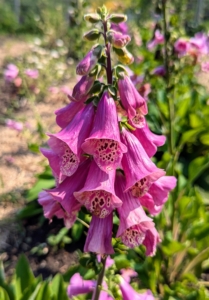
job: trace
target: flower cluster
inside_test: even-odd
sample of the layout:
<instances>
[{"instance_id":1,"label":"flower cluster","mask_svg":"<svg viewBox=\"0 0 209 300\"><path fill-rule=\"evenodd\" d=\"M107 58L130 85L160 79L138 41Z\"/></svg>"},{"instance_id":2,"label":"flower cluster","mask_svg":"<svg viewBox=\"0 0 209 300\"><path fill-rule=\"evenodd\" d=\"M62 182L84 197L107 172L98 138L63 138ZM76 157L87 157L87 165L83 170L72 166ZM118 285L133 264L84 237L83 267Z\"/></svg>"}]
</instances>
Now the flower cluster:
<instances>
[{"instance_id":1,"label":"flower cluster","mask_svg":"<svg viewBox=\"0 0 209 300\"><path fill-rule=\"evenodd\" d=\"M148 112L146 100L139 94L123 66L119 65L112 68L111 63L110 50L113 49L119 61L128 65L133 61L133 57L126 47L130 40L129 35L110 29L110 23L120 23L127 19L122 15L109 15L102 10L97 14L85 15L86 20L98 26L83 36L88 40L98 40L100 36L104 37L104 45L95 45L77 66L76 73L82 76L69 96L71 102L65 107L55 112L57 124L61 127L60 132L53 134L48 134L49 138L48 143L50 149L41 149L42 153L48 160L56 181L56 188L41 192L39 196L39 203L44 207L44 215L51 220L53 215L64 219L65 224L69 229L75 221L78 213L82 206L86 207L92 217L84 248L84 252L92 252L102 254L113 254L114 250L112 245L113 217L115 211L119 217L119 224L116 236L127 246L132 248L142 244L146 247L146 255L151 256L155 253L157 244L160 238L152 219L145 214L144 206L152 216L158 214L167 200L169 191L175 187L176 179L171 176L165 176L165 171L159 168L152 162L151 158L156 152L158 147L165 143L165 137L156 135L150 131L145 117ZM107 84L102 81L105 70L107 75Z\"/></svg>"}]
</instances>

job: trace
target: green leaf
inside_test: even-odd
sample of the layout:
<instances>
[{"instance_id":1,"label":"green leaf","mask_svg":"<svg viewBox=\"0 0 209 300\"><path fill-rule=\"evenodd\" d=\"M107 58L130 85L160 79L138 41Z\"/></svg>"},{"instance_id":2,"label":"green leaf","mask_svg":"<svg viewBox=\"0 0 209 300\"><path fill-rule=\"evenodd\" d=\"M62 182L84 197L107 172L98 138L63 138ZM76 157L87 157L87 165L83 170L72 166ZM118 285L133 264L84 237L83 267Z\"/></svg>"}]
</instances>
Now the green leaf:
<instances>
[{"instance_id":1,"label":"green leaf","mask_svg":"<svg viewBox=\"0 0 209 300\"><path fill-rule=\"evenodd\" d=\"M119 255L114 258L117 269L120 270L124 268L129 268L130 266L130 261L128 260L126 255Z\"/></svg>"},{"instance_id":2,"label":"green leaf","mask_svg":"<svg viewBox=\"0 0 209 300\"><path fill-rule=\"evenodd\" d=\"M28 192L26 197L27 201L31 201L37 199L39 192L40 192L44 189L49 189L55 186L55 182L54 179L39 179L35 185L34 185L32 189L28 190L30 191Z\"/></svg>"},{"instance_id":3,"label":"green leaf","mask_svg":"<svg viewBox=\"0 0 209 300\"><path fill-rule=\"evenodd\" d=\"M0 299L3 300L10 300L8 294L5 289L4 290L1 286L0 288Z\"/></svg>"},{"instance_id":4,"label":"green leaf","mask_svg":"<svg viewBox=\"0 0 209 300\"><path fill-rule=\"evenodd\" d=\"M196 128L201 126L203 122L202 123L202 118L196 114L190 114L189 116L190 120L190 124L192 128Z\"/></svg>"},{"instance_id":5,"label":"green leaf","mask_svg":"<svg viewBox=\"0 0 209 300\"><path fill-rule=\"evenodd\" d=\"M72 228L72 234L71 232L73 240L78 241L80 238L83 232L83 226L80 222L76 221Z\"/></svg>"},{"instance_id":6,"label":"green leaf","mask_svg":"<svg viewBox=\"0 0 209 300\"><path fill-rule=\"evenodd\" d=\"M5 276L3 263L0 259L0 286L4 283L5 279Z\"/></svg>"},{"instance_id":7,"label":"green leaf","mask_svg":"<svg viewBox=\"0 0 209 300\"><path fill-rule=\"evenodd\" d=\"M68 296L67 295L65 286L62 275L61 274L57 274L53 279L51 283L51 289L54 296L56 296L55 300L56 299L58 300L60 299L65 300L69 300Z\"/></svg>"},{"instance_id":8,"label":"green leaf","mask_svg":"<svg viewBox=\"0 0 209 300\"><path fill-rule=\"evenodd\" d=\"M195 240L200 240L207 237L208 236L209 228L209 224L206 223L206 224L202 222L202 223L196 225L196 227L194 224L189 235L189 237L190 239L195 238Z\"/></svg>"},{"instance_id":9,"label":"green leaf","mask_svg":"<svg viewBox=\"0 0 209 300\"><path fill-rule=\"evenodd\" d=\"M51 293L48 282L44 281L46 282L40 283L42 284L38 287L37 285L37 287L33 294L29 299L30 300L45 300L49 299L52 300L52 296ZM54 300L54 297L53 299Z\"/></svg>"},{"instance_id":10,"label":"green leaf","mask_svg":"<svg viewBox=\"0 0 209 300\"><path fill-rule=\"evenodd\" d=\"M34 201L32 202L27 205L22 209L18 212L17 213L16 215L18 219L22 219L37 215L37 214L41 214L43 211L43 209L38 205L37 201Z\"/></svg>"},{"instance_id":11,"label":"green leaf","mask_svg":"<svg viewBox=\"0 0 209 300\"><path fill-rule=\"evenodd\" d=\"M201 143L208 146L209 144L209 135L207 132L206 134L202 134L200 137L200 141L203 142Z\"/></svg>"},{"instance_id":12,"label":"green leaf","mask_svg":"<svg viewBox=\"0 0 209 300\"><path fill-rule=\"evenodd\" d=\"M30 268L28 261L24 255L20 255L20 256L17 263L15 272L17 281L18 280L20 280L20 285L22 293L28 286L32 284L35 279L35 278Z\"/></svg>"},{"instance_id":13,"label":"green leaf","mask_svg":"<svg viewBox=\"0 0 209 300\"><path fill-rule=\"evenodd\" d=\"M200 176L202 172L209 168L209 156L205 157L201 156L196 158L189 164L188 173L189 181L192 182Z\"/></svg>"},{"instance_id":14,"label":"green leaf","mask_svg":"<svg viewBox=\"0 0 209 300\"><path fill-rule=\"evenodd\" d=\"M197 128L199 129L195 129L189 130L183 133L181 140L181 144L184 143L189 142L191 143L195 141L197 136L203 129L204 128Z\"/></svg>"},{"instance_id":15,"label":"green leaf","mask_svg":"<svg viewBox=\"0 0 209 300\"><path fill-rule=\"evenodd\" d=\"M163 251L166 255L170 256L179 252L183 250L184 248L185 250L185 245L183 245L183 244L176 241L170 241L172 242L166 241L164 241L164 245L161 246Z\"/></svg>"}]
</instances>

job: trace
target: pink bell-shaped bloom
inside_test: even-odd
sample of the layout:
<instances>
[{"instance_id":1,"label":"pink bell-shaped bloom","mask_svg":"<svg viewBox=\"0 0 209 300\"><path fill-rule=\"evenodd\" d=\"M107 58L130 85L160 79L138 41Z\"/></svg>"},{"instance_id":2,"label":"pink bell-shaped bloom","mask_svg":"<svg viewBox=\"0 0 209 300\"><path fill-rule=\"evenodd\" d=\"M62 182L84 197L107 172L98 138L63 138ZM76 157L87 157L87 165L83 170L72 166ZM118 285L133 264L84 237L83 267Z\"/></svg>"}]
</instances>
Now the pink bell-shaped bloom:
<instances>
[{"instance_id":1,"label":"pink bell-shaped bloom","mask_svg":"<svg viewBox=\"0 0 209 300\"><path fill-rule=\"evenodd\" d=\"M92 69L96 66L97 62L101 55L102 51L102 46L98 45L98 46L92 48L82 60L81 60L77 66L76 70L76 74L79 75L85 75L89 74Z\"/></svg>"},{"instance_id":2,"label":"pink bell-shaped bloom","mask_svg":"<svg viewBox=\"0 0 209 300\"><path fill-rule=\"evenodd\" d=\"M146 193L146 194L139 198L139 201L141 205L147 208L150 214L154 216L159 214L162 210L163 209L163 205L159 205L159 206L156 205L154 200L152 196L148 193Z\"/></svg>"},{"instance_id":3,"label":"pink bell-shaped bloom","mask_svg":"<svg viewBox=\"0 0 209 300\"><path fill-rule=\"evenodd\" d=\"M159 44L163 44L164 42L164 36L161 34L160 30L157 29L154 34L154 38L149 42L148 41L147 47L149 51L150 49L150 51L154 48Z\"/></svg>"},{"instance_id":4,"label":"pink bell-shaped bloom","mask_svg":"<svg viewBox=\"0 0 209 300\"><path fill-rule=\"evenodd\" d=\"M163 204L167 201L168 195L171 190L175 188L177 180L174 176L163 176L160 178L152 184L149 190L149 195L150 193L153 198L155 203L155 205L159 206Z\"/></svg>"},{"instance_id":5,"label":"pink bell-shaped bloom","mask_svg":"<svg viewBox=\"0 0 209 300\"><path fill-rule=\"evenodd\" d=\"M118 172L115 185L116 193L120 198L123 202L122 206L117 209L119 216L120 220L119 229L118 227L117 237L120 237L123 243L128 247L133 248L139 245L144 244L146 247L146 256L153 256L156 250L156 246L159 241L159 235L155 229L154 224L151 218L147 217L147 216L139 202L138 199L134 198L129 191L124 194L125 182L125 178L122 174Z\"/></svg>"},{"instance_id":6,"label":"pink bell-shaped bloom","mask_svg":"<svg viewBox=\"0 0 209 300\"><path fill-rule=\"evenodd\" d=\"M145 125L143 128L137 128L134 132L133 130L134 137L135 135L143 147L149 157L150 157L154 156L157 151L157 147L163 146L166 140L166 137L162 135L157 135L151 132L146 122Z\"/></svg>"},{"instance_id":7,"label":"pink bell-shaped bloom","mask_svg":"<svg viewBox=\"0 0 209 300\"><path fill-rule=\"evenodd\" d=\"M110 30L108 33L108 39L112 45L116 48L122 48L126 46L131 40L130 36L128 35L122 34L121 32L113 31L115 30Z\"/></svg>"},{"instance_id":8,"label":"pink bell-shaped bloom","mask_svg":"<svg viewBox=\"0 0 209 300\"><path fill-rule=\"evenodd\" d=\"M130 282L132 277L136 277L138 276L137 272L132 269L128 268L129 269L122 269L120 270L121 274L121 275L125 281L129 283Z\"/></svg>"},{"instance_id":9,"label":"pink bell-shaped bloom","mask_svg":"<svg viewBox=\"0 0 209 300\"><path fill-rule=\"evenodd\" d=\"M177 54L178 52L179 57L180 56L186 55L190 47L190 45L188 41L183 38L179 38L174 44L174 49Z\"/></svg>"},{"instance_id":10,"label":"pink bell-shaped bloom","mask_svg":"<svg viewBox=\"0 0 209 300\"><path fill-rule=\"evenodd\" d=\"M132 133L123 128L121 134L121 139L128 148L128 152L123 155L122 161L122 165L124 172L126 176L126 191L130 189L133 196L136 197L140 197L144 195L149 189L152 183L161 177L165 175L165 171L156 167L154 163L150 159L139 141Z\"/></svg>"},{"instance_id":11,"label":"pink bell-shaped bloom","mask_svg":"<svg viewBox=\"0 0 209 300\"><path fill-rule=\"evenodd\" d=\"M146 115L148 111L147 109L147 105L145 100L138 92L133 84L131 80L128 76L124 75L124 78L118 80L118 86L120 97L122 104L127 112L130 123L135 127L140 128L144 126L145 124L145 120L144 115Z\"/></svg>"},{"instance_id":12,"label":"pink bell-shaped bloom","mask_svg":"<svg viewBox=\"0 0 209 300\"><path fill-rule=\"evenodd\" d=\"M71 297L81 294L86 294L94 291L94 290L96 286L96 281L90 280L84 280L79 273L76 273L71 277L69 285L67 289L67 293L71 300Z\"/></svg>"},{"instance_id":13,"label":"pink bell-shaped bloom","mask_svg":"<svg viewBox=\"0 0 209 300\"><path fill-rule=\"evenodd\" d=\"M114 252L111 242L112 238L113 217L112 213L107 216L107 217L103 218L99 218L93 215L92 218L88 232L84 248L84 252L93 252L99 254L113 254Z\"/></svg>"},{"instance_id":14,"label":"pink bell-shaped bloom","mask_svg":"<svg viewBox=\"0 0 209 300\"><path fill-rule=\"evenodd\" d=\"M84 108L85 104L82 102L71 102L66 106L60 109L55 111L56 117L56 121L57 125L61 127L62 128L66 127L78 112Z\"/></svg>"},{"instance_id":15,"label":"pink bell-shaped bloom","mask_svg":"<svg viewBox=\"0 0 209 300\"><path fill-rule=\"evenodd\" d=\"M53 176L55 177L56 185L59 185L63 178L63 176L60 170L59 161L60 160L59 157L53 150L44 148L40 148L41 153L47 158L50 166L52 170Z\"/></svg>"},{"instance_id":16,"label":"pink bell-shaped bloom","mask_svg":"<svg viewBox=\"0 0 209 300\"><path fill-rule=\"evenodd\" d=\"M85 141L82 146L82 149L87 153L93 155L94 159L97 164L103 171L108 172L113 169L115 169L120 165L123 154L127 149L125 145L121 143L120 138L116 107L113 99L105 92L102 97L98 105L93 127L89 137Z\"/></svg>"},{"instance_id":17,"label":"pink bell-shaped bloom","mask_svg":"<svg viewBox=\"0 0 209 300\"><path fill-rule=\"evenodd\" d=\"M49 134L50 138L48 142L51 149L58 155L59 159L59 165L61 173L67 176L71 176L77 169L80 162L82 158L82 152L81 145L87 137L88 137L92 127L92 123L94 115L94 108L92 104L88 104L81 111L77 113L71 122L63 129L59 133L55 134Z\"/></svg>"},{"instance_id":18,"label":"pink bell-shaped bloom","mask_svg":"<svg viewBox=\"0 0 209 300\"><path fill-rule=\"evenodd\" d=\"M76 200L73 194L75 191L83 187L90 165L90 159L87 160L80 164L77 170L73 175L73 176L65 178L59 186L53 189L49 190L47 190L47 193L51 195L52 198L60 204L66 212L69 217L69 222L71 219L71 224L73 225L76 219L77 214L81 207L81 203Z\"/></svg>"},{"instance_id":19,"label":"pink bell-shaped bloom","mask_svg":"<svg viewBox=\"0 0 209 300\"><path fill-rule=\"evenodd\" d=\"M191 38L190 40L190 44L192 48L196 49L197 53L200 54L208 54L209 50L209 43L208 36L205 34L201 32L195 34L195 37Z\"/></svg>"},{"instance_id":20,"label":"pink bell-shaped bloom","mask_svg":"<svg viewBox=\"0 0 209 300\"><path fill-rule=\"evenodd\" d=\"M127 282L120 276L120 287L122 294L123 298L121 299L126 300L155 300L154 296L153 295L150 290L148 290L144 293L141 294L135 291L129 283Z\"/></svg>"},{"instance_id":21,"label":"pink bell-shaped bloom","mask_svg":"<svg viewBox=\"0 0 209 300\"><path fill-rule=\"evenodd\" d=\"M39 193L38 200L39 204L43 207L44 213L45 218L48 218L50 221L54 215L55 216L59 219L63 219L66 227L68 228L72 227L72 220L71 216L69 216L59 203L56 201L54 199L47 191L43 191Z\"/></svg>"},{"instance_id":22,"label":"pink bell-shaped bloom","mask_svg":"<svg viewBox=\"0 0 209 300\"><path fill-rule=\"evenodd\" d=\"M88 97L88 93L93 85L94 83L95 78L87 75L83 76L82 76L80 80L78 82L74 87L72 92L72 96L68 95L69 99L76 102L84 102L86 101Z\"/></svg>"},{"instance_id":23,"label":"pink bell-shaped bloom","mask_svg":"<svg viewBox=\"0 0 209 300\"><path fill-rule=\"evenodd\" d=\"M13 64L9 64L9 66L8 64L4 72L4 77L5 81L9 82L13 82L13 81L17 76L19 72L19 70L17 66Z\"/></svg>"},{"instance_id":24,"label":"pink bell-shaped bloom","mask_svg":"<svg viewBox=\"0 0 209 300\"><path fill-rule=\"evenodd\" d=\"M117 207L121 206L122 202L115 194L114 186L115 174L115 169L107 173L103 171L96 165L95 161L92 161L88 175L84 186L81 190L74 193L75 198L82 204L94 215L100 218L104 218L108 215Z\"/></svg>"},{"instance_id":25,"label":"pink bell-shaped bloom","mask_svg":"<svg viewBox=\"0 0 209 300\"><path fill-rule=\"evenodd\" d=\"M159 76L163 76L161 77L165 76L166 72L166 70L164 66L162 65L157 67L153 70L152 70L151 74Z\"/></svg>"},{"instance_id":26,"label":"pink bell-shaped bloom","mask_svg":"<svg viewBox=\"0 0 209 300\"><path fill-rule=\"evenodd\" d=\"M113 30L121 32L123 34L128 34L128 26L126 22L122 22L118 24L112 23L111 24L111 29L113 29Z\"/></svg>"}]
</instances>

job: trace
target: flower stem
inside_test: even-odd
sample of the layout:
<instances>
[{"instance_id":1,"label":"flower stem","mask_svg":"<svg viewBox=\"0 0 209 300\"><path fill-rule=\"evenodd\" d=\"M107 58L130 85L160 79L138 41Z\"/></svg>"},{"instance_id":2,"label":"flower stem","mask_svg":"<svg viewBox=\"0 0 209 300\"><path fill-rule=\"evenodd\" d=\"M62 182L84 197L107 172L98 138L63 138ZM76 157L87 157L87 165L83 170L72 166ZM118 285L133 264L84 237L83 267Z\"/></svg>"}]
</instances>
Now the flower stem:
<instances>
[{"instance_id":1,"label":"flower stem","mask_svg":"<svg viewBox=\"0 0 209 300\"><path fill-rule=\"evenodd\" d=\"M103 279L105 272L105 268L107 256L103 256L105 257L101 257L101 262L103 266L101 271L98 276L96 287L94 292L92 300L99 300L100 293L102 285Z\"/></svg>"},{"instance_id":2,"label":"flower stem","mask_svg":"<svg viewBox=\"0 0 209 300\"><path fill-rule=\"evenodd\" d=\"M107 21L105 21L103 22L104 32L104 36L106 48L107 62L107 64L106 71L108 84L112 84L112 74L111 61L110 50L111 46L109 42L107 40Z\"/></svg>"}]
</instances>

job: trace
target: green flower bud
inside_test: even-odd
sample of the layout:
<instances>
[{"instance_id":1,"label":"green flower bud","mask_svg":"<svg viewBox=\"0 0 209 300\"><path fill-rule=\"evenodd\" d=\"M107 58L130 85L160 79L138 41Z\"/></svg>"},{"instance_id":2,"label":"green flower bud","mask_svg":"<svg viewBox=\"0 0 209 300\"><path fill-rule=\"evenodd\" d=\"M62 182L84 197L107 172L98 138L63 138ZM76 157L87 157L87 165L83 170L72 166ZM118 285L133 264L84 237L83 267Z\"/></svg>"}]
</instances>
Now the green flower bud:
<instances>
[{"instance_id":1,"label":"green flower bud","mask_svg":"<svg viewBox=\"0 0 209 300\"><path fill-rule=\"evenodd\" d=\"M89 22L93 24L96 23L98 23L101 19L100 15L95 13L90 13L92 14L88 14L84 15L84 19Z\"/></svg>"},{"instance_id":2,"label":"green flower bud","mask_svg":"<svg viewBox=\"0 0 209 300\"><path fill-rule=\"evenodd\" d=\"M128 51L125 47L120 49L113 47L115 48L113 48L118 57L118 60L122 63L126 65L128 65L132 63L133 63L134 59L133 55Z\"/></svg>"},{"instance_id":3,"label":"green flower bud","mask_svg":"<svg viewBox=\"0 0 209 300\"><path fill-rule=\"evenodd\" d=\"M126 22L127 20L127 16L123 14L111 14L108 19L112 21L111 22L118 24L122 22Z\"/></svg>"},{"instance_id":4,"label":"green flower bud","mask_svg":"<svg viewBox=\"0 0 209 300\"><path fill-rule=\"evenodd\" d=\"M98 39L101 33L98 29L92 29L92 30L84 34L83 38L89 41L93 41Z\"/></svg>"}]
</instances>

